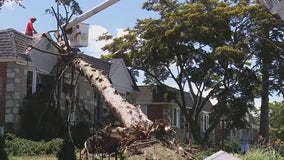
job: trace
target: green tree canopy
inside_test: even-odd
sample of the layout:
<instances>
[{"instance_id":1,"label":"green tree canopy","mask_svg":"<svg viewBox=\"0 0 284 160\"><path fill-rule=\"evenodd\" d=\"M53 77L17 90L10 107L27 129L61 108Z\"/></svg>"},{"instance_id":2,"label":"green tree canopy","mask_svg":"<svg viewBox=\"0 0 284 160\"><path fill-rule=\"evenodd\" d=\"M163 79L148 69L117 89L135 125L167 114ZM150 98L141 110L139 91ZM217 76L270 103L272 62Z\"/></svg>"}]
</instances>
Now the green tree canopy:
<instances>
[{"instance_id":1,"label":"green tree canopy","mask_svg":"<svg viewBox=\"0 0 284 160\"><path fill-rule=\"evenodd\" d=\"M270 122L272 134L278 138L284 140L284 107L284 103L283 101L281 102L276 102L270 103L269 108L270 106Z\"/></svg>"},{"instance_id":2,"label":"green tree canopy","mask_svg":"<svg viewBox=\"0 0 284 160\"><path fill-rule=\"evenodd\" d=\"M260 7L258 11L252 13L251 26L248 31L250 33L249 38L249 50L253 55L253 60L255 64L252 69L259 75L261 82L260 90L259 94L261 98L260 129L259 133L265 138L265 142L268 143L269 141L269 96L274 93L278 94L279 96L283 95L283 66L284 56L283 47L283 35L284 27L283 23L278 15L272 15L265 7Z\"/></svg>"},{"instance_id":3,"label":"green tree canopy","mask_svg":"<svg viewBox=\"0 0 284 160\"><path fill-rule=\"evenodd\" d=\"M103 49L107 50L112 54L105 57L123 57L128 66L145 71L146 83L165 84L165 80L172 79L176 84L182 96L181 100L175 98L191 127L194 139L200 142L207 140L209 134L219 122L222 116L226 116L226 120L233 127L244 127L245 123L245 114L249 108L253 106L253 100L256 94L254 86L259 84L256 74L251 69L250 60L252 56L249 51L249 47L247 44L247 27L250 27L250 20L251 12L256 10L258 6L252 6L243 1L233 4L213 0L201 1L197 3L181 2L174 0L156 1L158 0L149 0L144 3L143 9L156 12L161 16L157 19L150 18L139 20L133 29L128 29L128 34L122 37L115 38L112 44L106 45ZM201 112L206 103L212 98L218 98L218 103L212 108L211 125L204 134L201 135L198 120ZM184 96L185 91L190 92L194 100L193 104L186 104ZM103 39L110 39L111 35L106 34L101 37Z\"/></svg>"}]
</instances>

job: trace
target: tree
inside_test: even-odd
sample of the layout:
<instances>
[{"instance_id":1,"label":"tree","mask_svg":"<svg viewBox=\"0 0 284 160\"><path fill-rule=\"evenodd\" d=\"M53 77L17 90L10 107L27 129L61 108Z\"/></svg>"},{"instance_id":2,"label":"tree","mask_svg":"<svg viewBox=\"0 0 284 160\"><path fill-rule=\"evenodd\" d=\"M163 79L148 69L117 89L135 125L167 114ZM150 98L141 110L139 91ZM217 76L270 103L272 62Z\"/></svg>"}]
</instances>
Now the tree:
<instances>
[{"instance_id":1,"label":"tree","mask_svg":"<svg viewBox=\"0 0 284 160\"><path fill-rule=\"evenodd\" d=\"M274 102L269 104L270 110L269 117L270 115L270 123L271 129L270 129L272 133L275 137L283 140L284 138L284 112L283 108L284 106L284 102Z\"/></svg>"},{"instance_id":2,"label":"tree","mask_svg":"<svg viewBox=\"0 0 284 160\"><path fill-rule=\"evenodd\" d=\"M251 21L253 26L249 29L250 35L249 41L250 43L250 51L254 56L255 65L253 68L254 71L259 74L261 80L260 93L261 100L260 117L260 127L259 134L265 138L265 142L268 143L269 141L269 95L276 92L279 95L283 94L283 76L282 78L283 70L283 31L284 27L281 21L279 16L275 15L271 15L267 9L263 7L259 7L258 12L253 13Z\"/></svg>"},{"instance_id":3,"label":"tree","mask_svg":"<svg viewBox=\"0 0 284 160\"><path fill-rule=\"evenodd\" d=\"M61 0L56 2L58 3L58 7L63 7L63 13L59 13L60 9L56 12L54 8L45 11L52 13L55 17L57 21L60 32L55 34L57 39L58 43L51 43L61 50L63 60L60 63L64 66L60 68L72 67L75 69L89 81L91 86L97 91L102 94L103 97L112 114L120 121L122 126L130 127L138 124L148 126L152 124L152 123L142 112L140 108L129 103L121 97L113 87L107 77L99 70L95 68L87 62L83 60L79 53L80 52L78 48L72 48L69 44L67 36L70 30L65 30L65 25L62 23L68 24L69 20L75 15L80 15L82 12L80 8L79 3L75 0L67 1ZM70 90L71 98L73 90ZM59 68L60 65L54 67Z\"/></svg>"},{"instance_id":4,"label":"tree","mask_svg":"<svg viewBox=\"0 0 284 160\"><path fill-rule=\"evenodd\" d=\"M78 76L84 76L89 82L91 87L96 91L100 93L113 116L120 122L120 127L114 128L115 129L105 128L99 131L101 137L96 137L93 139L95 135L91 137L92 141L86 142L87 148L87 152L91 149L99 150L103 152L108 152L112 153L114 149L118 150L118 147L123 146L124 143L128 144L138 140L151 138L153 136L168 144L168 146L173 146L181 152L181 148L174 143L170 143L163 138L163 135L174 133L169 123L161 121L154 123L146 117L139 106L135 106L127 102L127 100L122 98L114 88L106 75L86 61L81 54L80 50L77 48L72 48L69 44L67 36L73 30L66 30L66 26L73 15L82 13L80 9L79 4L76 0L64 1L66 0L56 0L57 4L57 13L53 7L45 11L49 12L56 17L58 25L58 30L49 32L54 32L54 40L48 32L41 35L49 41L49 43L59 50L59 54L55 55L61 56L61 61L54 67L53 71L56 76L55 78L58 82L52 83L55 85L50 88L49 94L54 94L56 97L55 104L59 105L60 95L60 82L63 74L69 67L72 73L71 77L70 98L72 98L70 104L71 108L74 103L74 86L72 86L75 79L74 69L78 71ZM58 156L61 159L74 159L74 143L72 139L69 125L70 117L68 114L66 122L66 131L64 143ZM33 46L31 46L32 48L45 53L55 54L55 53L47 52ZM61 5L65 13L63 17L59 12L59 8ZM94 142L100 142L100 148L94 148L99 144ZM69 107L67 111L70 115L70 107ZM49 98L47 96L43 98Z\"/></svg>"},{"instance_id":5,"label":"tree","mask_svg":"<svg viewBox=\"0 0 284 160\"><path fill-rule=\"evenodd\" d=\"M72 33L72 29L67 31L66 27L73 15L77 15L82 13L78 2L75 0L67 1L61 0L57 2L57 13L54 8L45 10L55 16L58 24L58 30L49 32L54 32L54 38L48 33L41 34L50 42L50 44L59 50L58 56L61 56L61 60L58 64L54 66L53 72L54 78L56 81L51 88L47 95L56 95L56 99L54 103L60 108L61 83L60 82L65 71L71 71L71 84L69 88L69 94L70 100L67 106L66 104L67 111L65 139L61 151L58 155L60 159L73 159L74 143L71 133L70 126L70 118L71 110L74 106L76 99L74 95L75 88L73 84L78 82L79 76L84 76L89 82L91 87L100 94L103 98L112 115L120 122L120 126L115 131L105 128L100 131L101 135L100 137L96 137L95 141L88 141L86 147L88 154L91 149L95 149L95 151L105 152L109 151L112 152L117 151L119 146L122 145L122 141L128 144L136 140L149 138L159 129L165 134L172 132L170 126L166 125L159 127L165 123L154 123L146 117L139 106L135 106L129 103L123 98L119 94L112 85L107 76L102 73L102 71L94 67L84 59L79 49L77 48L72 48L69 43L68 34ZM42 120L42 116L48 114L47 109L41 115L39 119ZM75 70L77 70L77 81L75 77ZM98 145L102 145L99 148L94 148ZM59 10L63 8L63 14ZM32 46L34 49L41 50ZM46 95L45 99L49 97ZM98 144L98 139L100 143ZM116 132L116 134L112 133ZM108 143L104 142L108 141Z\"/></svg>"},{"instance_id":6,"label":"tree","mask_svg":"<svg viewBox=\"0 0 284 160\"><path fill-rule=\"evenodd\" d=\"M114 39L113 43L107 45L103 48L113 54L105 57L123 57L126 61L127 65L135 69L144 70L146 78L146 83L151 83L165 85L164 81L171 78L176 84L182 99L174 98L175 102L179 105L185 117L191 128L192 133L195 140L200 143L205 143L210 133L220 121L221 117L226 115L226 121L236 127L243 127L245 122L245 114L249 108L253 106L253 99L255 92L253 85L257 83L256 75L250 70L248 61L251 55L247 51L248 47L244 41L247 35L246 30L248 19L249 11L255 8L243 2L233 6L228 3L213 1L201 1L197 3L180 2L173 0L160 1L154 0L148 0L143 6L146 10L158 12L161 18L157 19L147 19L139 20L133 29L128 29L128 35ZM204 106L212 98L217 98L218 102L213 108L212 116L210 126L204 134L200 134L199 119L200 114ZM184 94L187 89L193 97L193 104L186 104ZM112 37L107 34L100 37L104 40ZM210 93L205 94L206 90Z\"/></svg>"}]
</instances>

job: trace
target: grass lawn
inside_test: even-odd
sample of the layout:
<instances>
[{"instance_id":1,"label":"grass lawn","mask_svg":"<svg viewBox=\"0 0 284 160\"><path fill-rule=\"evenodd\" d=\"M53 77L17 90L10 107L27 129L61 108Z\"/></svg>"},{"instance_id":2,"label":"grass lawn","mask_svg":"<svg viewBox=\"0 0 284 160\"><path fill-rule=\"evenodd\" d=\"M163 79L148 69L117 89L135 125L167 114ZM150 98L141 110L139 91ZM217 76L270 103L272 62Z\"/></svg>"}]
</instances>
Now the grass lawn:
<instances>
[{"instance_id":1,"label":"grass lawn","mask_svg":"<svg viewBox=\"0 0 284 160\"><path fill-rule=\"evenodd\" d=\"M40 156L11 156L10 155L9 160L56 160L58 159L54 156L51 156L44 155Z\"/></svg>"}]
</instances>

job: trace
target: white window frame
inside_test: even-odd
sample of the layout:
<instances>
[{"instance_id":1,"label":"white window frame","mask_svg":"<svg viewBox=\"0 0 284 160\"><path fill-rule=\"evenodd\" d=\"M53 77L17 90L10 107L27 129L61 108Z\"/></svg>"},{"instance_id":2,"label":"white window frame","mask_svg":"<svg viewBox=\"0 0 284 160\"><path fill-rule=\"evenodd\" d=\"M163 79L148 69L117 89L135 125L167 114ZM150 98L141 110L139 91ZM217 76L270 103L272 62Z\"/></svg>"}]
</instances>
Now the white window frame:
<instances>
[{"instance_id":1,"label":"white window frame","mask_svg":"<svg viewBox=\"0 0 284 160\"><path fill-rule=\"evenodd\" d=\"M172 108L172 124L174 127L178 127L179 129L180 125L180 120L181 114L180 116L181 112L180 114L180 108L175 106L173 107Z\"/></svg>"},{"instance_id":2,"label":"white window frame","mask_svg":"<svg viewBox=\"0 0 284 160\"><path fill-rule=\"evenodd\" d=\"M75 125L77 121L77 117L79 116L76 115L77 105L74 105L73 111L71 111L70 120L71 124ZM79 86L75 85L74 92L74 97L78 96L78 91L77 93L78 88L77 87Z\"/></svg>"},{"instance_id":3,"label":"white window frame","mask_svg":"<svg viewBox=\"0 0 284 160\"><path fill-rule=\"evenodd\" d=\"M32 72L32 83L31 81L32 85L31 83L32 87L31 85L32 89L31 87L32 91L31 89L31 94L34 94L36 92L37 80L37 71L34 69L30 69L28 70L27 71L26 78L28 78L28 73L31 72Z\"/></svg>"},{"instance_id":4,"label":"white window frame","mask_svg":"<svg viewBox=\"0 0 284 160\"><path fill-rule=\"evenodd\" d=\"M202 125L203 132L205 132L209 127L209 113L207 112L203 112Z\"/></svg>"},{"instance_id":5,"label":"white window frame","mask_svg":"<svg viewBox=\"0 0 284 160\"><path fill-rule=\"evenodd\" d=\"M140 107L141 111L147 116L149 115L147 115L148 111L148 106L145 104L141 104Z\"/></svg>"}]
</instances>

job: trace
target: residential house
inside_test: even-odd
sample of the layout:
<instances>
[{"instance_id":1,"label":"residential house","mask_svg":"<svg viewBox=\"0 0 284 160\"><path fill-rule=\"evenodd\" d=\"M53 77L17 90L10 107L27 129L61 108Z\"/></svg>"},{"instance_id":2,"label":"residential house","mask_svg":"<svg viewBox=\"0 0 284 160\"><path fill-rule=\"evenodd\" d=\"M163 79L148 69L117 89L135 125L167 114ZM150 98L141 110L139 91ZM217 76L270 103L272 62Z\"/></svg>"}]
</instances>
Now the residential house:
<instances>
[{"instance_id":1,"label":"residential house","mask_svg":"<svg viewBox=\"0 0 284 160\"><path fill-rule=\"evenodd\" d=\"M253 144L253 143L257 143L259 130L259 126L251 113L247 113L245 118L248 123L248 126L245 128L232 128L229 126L228 126L226 122L222 121L220 123L216 128L215 131L215 138L217 142L223 141L222 140L222 139L230 141L240 142L240 138L245 131L247 135L248 133L250 143Z\"/></svg>"},{"instance_id":2,"label":"residential house","mask_svg":"<svg viewBox=\"0 0 284 160\"><path fill-rule=\"evenodd\" d=\"M181 111L178 105L173 101L167 101L166 97L171 96L165 93L165 88L155 85L151 86L139 86L139 92L135 92L136 104L140 106L142 110L148 117L152 121L160 119L169 120L173 123L172 124L177 132L176 137L180 142L187 142L190 136L190 127L185 124L185 120ZM225 121L221 121L212 132L209 137L209 142L213 144L221 144L221 140L230 140L228 141L237 140L237 142L242 134L243 129L236 129L238 128L231 129L231 127L227 125ZM209 125L209 117L211 110L212 105L211 102L205 103L205 105L199 117L200 133L202 134L208 129ZM251 142L257 140L258 126L254 120L251 114L248 113L246 117L248 123L251 127L247 128L248 132ZM190 108L193 103L193 97L187 92L185 92L185 97L187 108ZM171 87L167 87L167 91L168 90L176 91L178 93L177 89Z\"/></svg>"},{"instance_id":3,"label":"residential house","mask_svg":"<svg viewBox=\"0 0 284 160\"><path fill-rule=\"evenodd\" d=\"M111 80L113 85L120 95L124 98L128 100L128 102L133 103L135 103L135 98L133 93L134 93L140 90L139 89L136 83L134 78L126 66L123 59L119 58L117 59L113 59L110 61L111 65L109 76Z\"/></svg>"},{"instance_id":4,"label":"residential house","mask_svg":"<svg viewBox=\"0 0 284 160\"><path fill-rule=\"evenodd\" d=\"M28 96L37 92L40 87L47 87L51 85L50 78L55 76L55 67L61 59L60 52L48 41L49 35L43 36L37 34L32 37L25 35L22 33L11 28L3 30L0 30L0 123L2 134L5 126L11 128L16 132L18 131L20 120L19 111L25 99ZM105 116L109 114L104 107L104 101L98 92L94 91L84 77L80 76L78 81L75 85L75 81L71 84L72 73L70 69L64 75L61 82L60 94L58 94L60 98L59 104L62 111L66 111L66 101L71 98L69 94L66 90L71 86L75 87L75 95L80 103L76 104L70 119L75 123L78 121L87 121L93 124L103 120ZM110 78L115 88L125 97L132 101L131 92L134 92L137 88L135 83L131 77L124 63L121 59L114 60L111 62L104 61L84 54L79 55L85 60L101 71ZM78 112L82 106L85 112L86 111L90 113L89 119L87 119ZM75 72L74 77L80 74Z\"/></svg>"},{"instance_id":5,"label":"residential house","mask_svg":"<svg viewBox=\"0 0 284 160\"><path fill-rule=\"evenodd\" d=\"M185 123L185 119L177 103L172 100L168 101L166 97L172 96L165 93L165 88L157 85L151 86L139 86L139 92L136 92L136 104L140 106L142 110L148 117L151 121L162 119L171 121L172 125L175 129L177 133L175 136L177 140L184 143L188 141L190 137L190 127ZM212 105L211 103L207 103L203 109L199 118L200 124L201 133L205 131L209 126L209 117L210 109ZM187 106L185 107L190 108L193 103L193 97L187 92L185 92L185 97ZM171 87L167 87L167 90L175 91L179 96L178 90ZM212 139L214 139L214 131L211 135Z\"/></svg>"}]
</instances>

